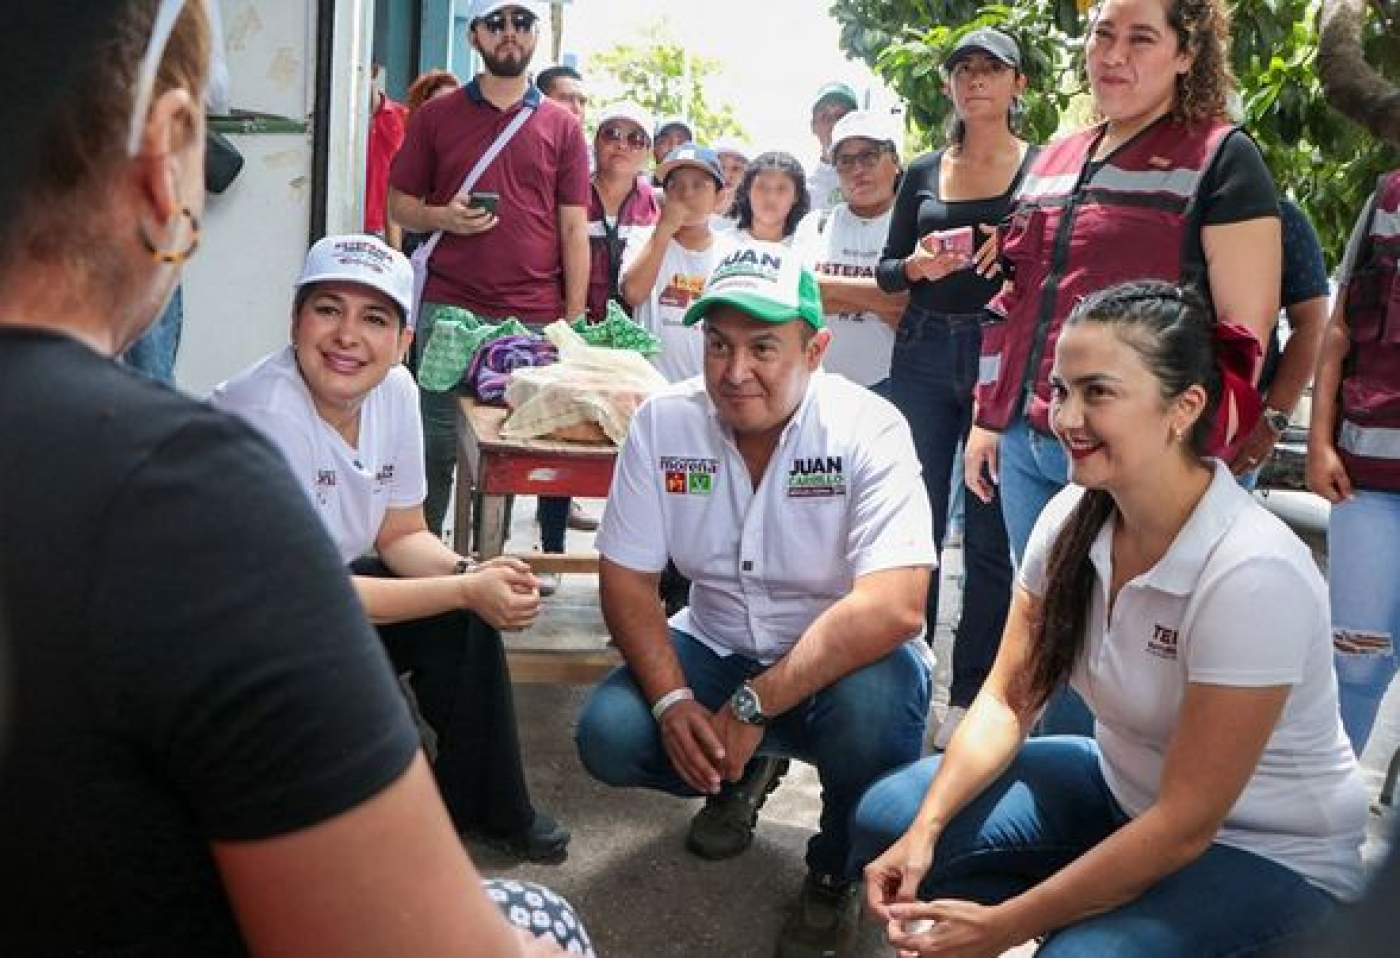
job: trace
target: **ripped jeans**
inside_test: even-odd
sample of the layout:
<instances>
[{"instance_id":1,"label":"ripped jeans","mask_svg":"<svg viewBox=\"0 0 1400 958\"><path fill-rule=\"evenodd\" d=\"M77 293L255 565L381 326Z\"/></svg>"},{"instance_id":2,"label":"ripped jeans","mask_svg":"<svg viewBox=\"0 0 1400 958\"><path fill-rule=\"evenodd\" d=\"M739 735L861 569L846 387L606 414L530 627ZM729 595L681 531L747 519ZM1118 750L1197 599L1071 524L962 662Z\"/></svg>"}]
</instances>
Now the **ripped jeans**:
<instances>
[{"instance_id":1,"label":"ripped jeans","mask_svg":"<svg viewBox=\"0 0 1400 958\"><path fill-rule=\"evenodd\" d=\"M1356 489L1351 500L1331 507L1328 531L1329 583L1335 659L1343 724L1356 754L1360 757L1369 739L1381 701L1398 667L1394 639L1400 629L1400 494Z\"/></svg>"}]
</instances>

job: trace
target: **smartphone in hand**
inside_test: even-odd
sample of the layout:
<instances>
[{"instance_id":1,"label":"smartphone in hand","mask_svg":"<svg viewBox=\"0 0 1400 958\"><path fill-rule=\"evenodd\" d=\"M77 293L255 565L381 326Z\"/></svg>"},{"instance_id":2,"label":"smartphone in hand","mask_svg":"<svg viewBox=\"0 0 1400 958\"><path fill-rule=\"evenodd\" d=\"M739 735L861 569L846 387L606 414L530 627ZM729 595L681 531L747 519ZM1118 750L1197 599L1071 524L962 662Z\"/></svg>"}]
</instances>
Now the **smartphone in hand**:
<instances>
[{"instance_id":1,"label":"smartphone in hand","mask_svg":"<svg viewBox=\"0 0 1400 958\"><path fill-rule=\"evenodd\" d=\"M975 249L975 228L970 226L946 230L936 231L923 237L921 243L927 252L934 253L950 252L961 254L970 261Z\"/></svg>"},{"instance_id":2,"label":"smartphone in hand","mask_svg":"<svg viewBox=\"0 0 1400 958\"><path fill-rule=\"evenodd\" d=\"M472 191L469 196L468 205L475 208L481 209L488 213L495 214L498 208L499 196L496 192L480 192Z\"/></svg>"}]
</instances>

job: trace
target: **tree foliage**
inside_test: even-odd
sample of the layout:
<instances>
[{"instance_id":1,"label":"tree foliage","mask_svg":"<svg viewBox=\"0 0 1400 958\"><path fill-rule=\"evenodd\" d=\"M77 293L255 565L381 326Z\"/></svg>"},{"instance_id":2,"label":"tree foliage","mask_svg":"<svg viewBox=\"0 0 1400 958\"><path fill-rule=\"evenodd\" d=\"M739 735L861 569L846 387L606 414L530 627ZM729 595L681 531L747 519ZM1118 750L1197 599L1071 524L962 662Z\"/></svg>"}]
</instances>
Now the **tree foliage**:
<instances>
[{"instance_id":1,"label":"tree foliage","mask_svg":"<svg viewBox=\"0 0 1400 958\"><path fill-rule=\"evenodd\" d=\"M1358 212L1382 171L1400 166L1400 149L1379 141L1328 107L1317 76L1317 13L1320 0L1233 0L1234 36L1230 57L1240 84L1244 125L1257 140L1282 192L1294 197L1312 217L1334 264ZM988 4L972 0L832 0L831 10L842 26L842 48L871 65L907 102L909 119L930 145L939 142L949 108L939 65L945 52L969 29L990 24L1004 28L1021 42L1030 81L1023 131L1041 143L1088 120L1082 68L1084 17L1074 0L1031 0L1007 4ZM1375 0L1363 37L1367 60L1386 76L1400 77L1400 11L1395 4Z\"/></svg>"},{"instance_id":2,"label":"tree foliage","mask_svg":"<svg viewBox=\"0 0 1400 958\"><path fill-rule=\"evenodd\" d=\"M693 131L702 143L727 137L742 138L746 134L729 104L712 104L706 93L707 80L720 71L720 61L689 53L683 45L670 37L663 21L647 29L639 43L623 42L593 57L588 65L590 81L595 80L613 97L632 100L650 111L658 118L674 115L685 116L693 125Z\"/></svg>"}]
</instances>

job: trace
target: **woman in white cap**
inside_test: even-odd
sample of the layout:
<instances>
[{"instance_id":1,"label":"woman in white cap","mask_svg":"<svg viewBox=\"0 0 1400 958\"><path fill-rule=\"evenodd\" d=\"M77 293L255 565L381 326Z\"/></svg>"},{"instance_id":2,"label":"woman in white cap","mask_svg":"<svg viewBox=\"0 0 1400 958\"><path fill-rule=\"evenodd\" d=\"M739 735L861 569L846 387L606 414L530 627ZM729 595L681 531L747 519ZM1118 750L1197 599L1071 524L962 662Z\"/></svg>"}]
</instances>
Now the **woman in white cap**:
<instances>
[{"instance_id":1,"label":"woman in white cap","mask_svg":"<svg viewBox=\"0 0 1400 958\"><path fill-rule=\"evenodd\" d=\"M616 302L630 313L620 291L620 274L624 251L639 229L652 226L659 218L660 208L656 191L643 171L647 159L652 121L648 112L635 103L624 101L607 106L601 113L594 141L594 169L588 215L591 263L586 316L595 322L605 318L609 300Z\"/></svg>"},{"instance_id":2,"label":"woman in white cap","mask_svg":"<svg viewBox=\"0 0 1400 958\"><path fill-rule=\"evenodd\" d=\"M945 89L953 108L949 145L912 162L900 188L876 280L889 293L907 290L911 300L896 332L891 365L891 398L909 420L922 463L924 483L933 509L935 539L940 550L945 539L954 458L971 425L985 305L1003 283L993 263L995 252L994 227L1007 214L1013 195L1036 152L1013 129L1018 101L1026 87L1019 47L1008 34L985 28L967 32L944 59ZM1000 501L965 502L963 602L954 642L949 708L940 724L933 745L944 749L991 667L1001 636L1011 590L1010 560ZM939 581L933 578L926 612L931 637L938 614ZM940 240L961 233L961 246Z\"/></svg>"},{"instance_id":3,"label":"woman in white cap","mask_svg":"<svg viewBox=\"0 0 1400 958\"><path fill-rule=\"evenodd\" d=\"M518 630L531 625L539 606L537 581L521 561L502 557L474 567L427 529L422 507L426 489L416 385L401 361L411 341L412 271L407 259L371 236L327 236L312 247L296 287L290 345L272 353L214 391L212 404L242 416L277 445L354 574L353 583L398 672L411 674L411 684L424 717L437 735L439 754L434 770L455 826L529 860L551 860L563 854L570 834L531 805L522 770L508 673L499 630Z\"/></svg>"}]
</instances>

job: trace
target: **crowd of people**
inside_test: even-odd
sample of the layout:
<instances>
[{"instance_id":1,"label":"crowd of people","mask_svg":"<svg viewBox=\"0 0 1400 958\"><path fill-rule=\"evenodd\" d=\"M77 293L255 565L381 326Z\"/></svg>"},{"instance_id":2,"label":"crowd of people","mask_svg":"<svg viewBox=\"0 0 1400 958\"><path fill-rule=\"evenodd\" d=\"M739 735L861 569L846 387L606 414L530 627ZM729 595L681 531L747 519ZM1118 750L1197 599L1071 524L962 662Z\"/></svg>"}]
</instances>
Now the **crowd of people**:
<instances>
[{"instance_id":1,"label":"crowd of people","mask_svg":"<svg viewBox=\"0 0 1400 958\"><path fill-rule=\"evenodd\" d=\"M994 955L1033 939L1047 956L1306 953L1365 892L1367 794L1357 765L1397 665L1400 443L1400 170L1383 177L1351 235L1330 316L1325 259L1303 211L1279 196L1258 147L1230 117L1229 14L1221 0L1105 0L1088 15L1084 63L1094 122L1044 145L1019 129L1030 77L1017 39L989 26L959 31L940 64L952 122L937 150L906 159L900 130L836 81L811 100L815 162L734 139L705 143L691 120L590 99L586 76L570 65L533 70L542 4L472 0L465 30L482 70L464 82L440 69L417 78L402 106L371 83L364 233L320 239L293 281L288 345L229 377L203 404L134 376L117 362L166 309L199 242L212 27L196 0L54 1L15 13L25 48L6 73L44 69L50 89L0 106L17 139L0 180L0 368L1 436L15 463L1 482L0 868L23 877L0 900L3 953L317 953L592 954L583 921L547 887L481 879L460 839L473 836L525 861L560 861L572 836L529 796L501 633L528 628L556 583L509 557L476 563L443 542L456 450L455 396L418 389L412 374L438 323L457 309L530 328L622 310L660 342L654 364L667 382L632 419L601 522L566 499L539 500L540 549L563 553L567 529L598 529L599 604L623 664L588 693L575 732L582 767L602 784L701 799L685 847L710 861L744 854L764 803L796 759L816 767L822 798L802 885L774 949L780 958L833 955L851 942L863 899L899 955ZM1307 485L1331 502L1328 581L1300 540L1248 491L1312 379ZM932 711L941 563L958 483L964 485L964 575L946 712Z\"/></svg>"}]
</instances>

